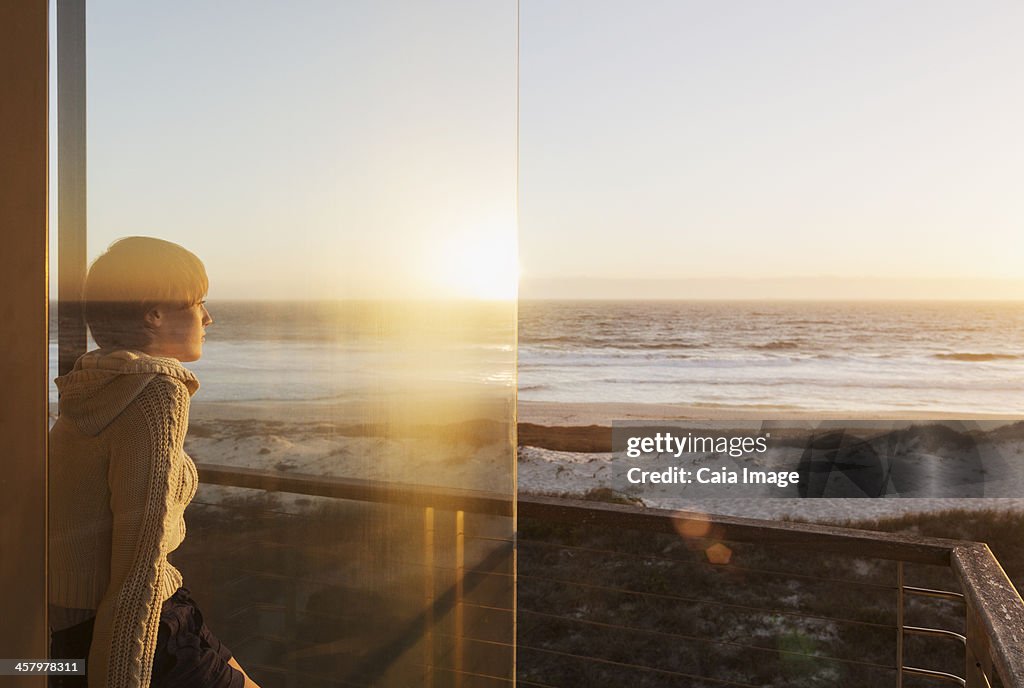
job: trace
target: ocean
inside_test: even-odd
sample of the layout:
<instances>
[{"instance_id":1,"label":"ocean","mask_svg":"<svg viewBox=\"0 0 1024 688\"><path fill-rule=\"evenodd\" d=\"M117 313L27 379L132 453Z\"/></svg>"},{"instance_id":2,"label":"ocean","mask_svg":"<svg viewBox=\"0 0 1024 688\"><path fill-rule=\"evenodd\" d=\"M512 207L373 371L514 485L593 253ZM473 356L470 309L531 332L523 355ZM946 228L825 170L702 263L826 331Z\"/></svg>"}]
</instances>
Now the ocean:
<instances>
[{"instance_id":1,"label":"ocean","mask_svg":"<svg viewBox=\"0 0 1024 688\"><path fill-rule=\"evenodd\" d=\"M349 402L366 401L381 394L401 390L461 387L511 399L515 378L515 305L471 302L430 302L308 301L302 302L218 301L210 298L206 304L215 322L209 326L201 360L185 364L201 380L196 402L308 401ZM56 318L51 305L50 370L57 374ZM56 387L50 382L50 402L56 403Z\"/></svg>"},{"instance_id":2,"label":"ocean","mask_svg":"<svg viewBox=\"0 0 1024 688\"><path fill-rule=\"evenodd\" d=\"M1024 302L893 303L787 302L537 302L519 304L518 388L520 400L563 402L627 402L761 407L767 410L827 411L849 413L852 419L863 413L899 414L906 411L1024 415Z\"/></svg>"},{"instance_id":3,"label":"ocean","mask_svg":"<svg viewBox=\"0 0 1024 688\"><path fill-rule=\"evenodd\" d=\"M188 365L202 380L202 401L360 399L392 381L415 379L419 385L468 385L506 394L516 382L516 328L518 323L518 390L520 400L560 402L628 402L714 406L750 406L781 410L898 414L904 411L1024 415L1024 303L959 303L713 302L618 301L608 302L525 301L518 305L518 322L513 305L343 302L211 302L213 318L202 360ZM51 371L57 371L56 327L50 343ZM51 382L51 402L57 393Z\"/></svg>"}]
</instances>

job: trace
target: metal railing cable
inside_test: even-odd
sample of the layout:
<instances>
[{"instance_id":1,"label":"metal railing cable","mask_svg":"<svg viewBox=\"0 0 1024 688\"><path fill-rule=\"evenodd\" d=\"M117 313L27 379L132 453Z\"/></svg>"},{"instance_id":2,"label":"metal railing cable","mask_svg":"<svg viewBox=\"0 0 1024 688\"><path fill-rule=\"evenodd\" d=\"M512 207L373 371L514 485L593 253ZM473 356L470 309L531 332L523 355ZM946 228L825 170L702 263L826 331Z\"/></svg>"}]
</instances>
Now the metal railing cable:
<instances>
[{"instance_id":1,"label":"metal railing cable","mask_svg":"<svg viewBox=\"0 0 1024 688\"><path fill-rule=\"evenodd\" d=\"M425 609L407 624L405 628L390 641L368 653L349 674L353 676L369 676L375 679L382 675L392 661L413 647L428 627L428 620L431 614L435 617L443 616L454 608L458 601L456 585L453 585L435 599L432 607L429 611ZM484 566L500 567L512 552L511 545L508 549L495 549L480 564ZM464 594L473 590L479 584L471 578L463 581L461 590Z\"/></svg>"},{"instance_id":2,"label":"metal railing cable","mask_svg":"<svg viewBox=\"0 0 1024 688\"><path fill-rule=\"evenodd\" d=\"M849 625L872 627L885 630L895 630L895 625L834 616L830 616L779 608L754 606L703 598L692 597L583 582L579 580L519 573L518 578L522 580L555 583L566 586L599 590L604 592L654 598L745 611L764 616L788 616ZM233 580L238 580L247 575L286 580L292 579L293 575L265 571L247 567L234 567L241 574ZM512 579L514 575L508 572L480 569L471 566L463 568L463 573ZM407 569L423 568L428 566L422 562L404 559L390 559L386 563ZM330 579L313 576L302 576L302 582L326 584L334 581ZM457 568L436 563L431 565L432 570L455 574ZM260 544L271 544L288 549L307 549L300 545L273 542ZM815 581L832 583L849 581L814 577ZM896 587L864 583L869 586L892 590ZM753 573L765 573L759 569L746 568L745 571ZM508 540L503 540L488 538L489 541L510 544ZM673 560L683 564L698 563ZM489 607L509 611L509 608ZM767 572L782 575L779 571Z\"/></svg>"},{"instance_id":3,"label":"metal railing cable","mask_svg":"<svg viewBox=\"0 0 1024 688\"><path fill-rule=\"evenodd\" d=\"M523 652L535 652L553 655L565 658L570 658L593 663L608 665L639 671L654 673L676 678L695 680L727 686L737 686L741 688L763 688L758 685L699 675L613 660L606 658L591 657L557 650L526 645L519 643L516 651Z\"/></svg>"},{"instance_id":4,"label":"metal railing cable","mask_svg":"<svg viewBox=\"0 0 1024 688\"><path fill-rule=\"evenodd\" d=\"M839 583L873 588L890 591L896 590L896 586L879 583L831 578L771 569L757 569L730 564L726 566L703 561L691 561L654 555L643 555L645 560L670 562L687 565L695 565L719 573L727 571L731 572L776 575L781 577L806 580L811 580L831 584ZM517 541L519 545L540 545L553 548L581 551L609 556L628 557L636 556L628 553L555 543L549 543L537 540L521 538ZM726 540L714 540L718 542L729 542Z\"/></svg>"},{"instance_id":5,"label":"metal railing cable","mask_svg":"<svg viewBox=\"0 0 1024 688\"><path fill-rule=\"evenodd\" d=\"M669 639L718 645L726 645L742 649L781 654L837 663L856 665L892 671L895 666L818 654L803 653L715 638L702 637L580 618L576 618L526 609L521 609L520 613L564 622L604 628L627 633L655 635ZM897 626L830 617L823 617L795 612L769 609L659 594L625 591L637 594L705 603L712 606L732 607L765 615L786 615L817 620L861 625L893 631ZM965 643L965 637L952 631L905 626L903 632L955 639ZM905 671L924 677L962 679L951 674L913 667L904 667ZM266 609L282 609L283 605L254 603L235 610L235 616L255 608ZM511 613L513 609L463 602L465 608ZM514 645L465 634L456 639L502 645L511 649ZM592 584L574 583L578 585L613 592L623 591ZM270 634L260 634L262 638L283 641L288 639ZM328 621L335 616L328 614L314 614ZM263 574L276 578L288 578L282 574ZM560 579L546 579L552 582L573 584ZM442 637L455 638L449 634L438 633ZM495 575L505 576L509 574L499 573ZM434 611L444 613L440 608Z\"/></svg>"},{"instance_id":6,"label":"metal railing cable","mask_svg":"<svg viewBox=\"0 0 1024 688\"><path fill-rule=\"evenodd\" d=\"M737 642L715 638L702 637L587 619L569 617L521 608L518 613L572 623L582 624L630 633L655 635L671 639L718 645L726 645L743 649L776 653L819 660L858 665L882 669L893 670L895 666L818 654L811 654ZM801 618L811 618L817 620L846 622L889 630L895 630L896 626L844 620L830 617L819 617L791 612L779 612L779 615L789 615ZM465 608L510 613L512 609L468 602L463 602ZM502 643L468 634L464 634L457 639L501 645L511 648L512 644ZM280 608L282 605L271 605L263 603L255 603L236 610L235 614L240 614L251 608ZM764 614L764 609L719 603L720 606L731 606ZM340 618L326 613L315 614L325 619ZM455 638L449 634L437 633L440 637ZM933 631L935 635L953 632ZM261 637L274 638L265 634ZM920 629L927 632L932 629ZM598 588L602 586L588 586ZM434 612L441 612L440 608Z\"/></svg>"},{"instance_id":7,"label":"metal railing cable","mask_svg":"<svg viewBox=\"0 0 1024 688\"><path fill-rule=\"evenodd\" d=\"M919 596L937 598L952 601L964 602L965 596L961 593L950 591L940 590L904 585L903 587L904 593Z\"/></svg>"},{"instance_id":8,"label":"metal railing cable","mask_svg":"<svg viewBox=\"0 0 1024 688\"><path fill-rule=\"evenodd\" d=\"M506 683L510 685L518 684L518 682L506 677L462 670L457 670L444 667L434 667L433 669L437 672L446 674L450 674L454 676L467 676L473 678L481 678L486 679L491 682L495 682Z\"/></svg>"},{"instance_id":9,"label":"metal railing cable","mask_svg":"<svg viewBox=\"0 0 1024 688\"><path fill-rule=\"evenodd\" d=\"M291 574L264 570L247 566L233 566L233 570L239 574L227 581L236 582L250 576L259 576L283 580L296 578ZM453 573L458 570L453 566L435 565L428 566L421 562L394 558L381 562L411 569L420 568ZM482 569L471 567L466 567L460 570L465 574L499 577L507 579L514 579L513 574L506 571L498 571ZM332 578L321 577L314 575L305 575L300 578L303 582L319 584L330 584L336 581ZM512 548L512 543L508 542L508 547Z\"/></svg>"},{"instance_id":10,"label":"metal railing cable","mask_svg":"<svg viewBox=\"0 0 1024 688\"><path fill-rule=\"evenodd\" d=\"M520 608L519 613L565 622L610 629L628 634L641 634L654 635L668 639L716 645L727 645L735 648L810 658L820 661L825 661L892 670L892 666L819 654L811 654L749 644L717 638L701 637L586 619L575 618ZM455 638L449 634L438 633L439 637L501 645L510 648L514 646L509 643L501 643L467 634ZM471 603L462 603L466 609L481 609L508 613L514 610ZM449 598L439 598L434 610L435 614L442 615L450 611ZM251 608L281 608L281 605L272 605L256 603L235 611L238 615ZM801 618L814 618L826 621L846 621L842 619L824 618L790 612L789 615ZM384 654L389 654L397 649L397 644L393 642L379 651ZM766 616L764 609L731 605ZM418 628L414 622L406 632L418 638ZM852 623L891 629L896 627L852 621ZM275 578L284 579L288 576L272 574L264 574ZM331 614L317 614L325 619L333 618ZM273 635L263 634L259 637L274 639ZM360 676L359 671L353 671L352 676ZM369 664L381 666L370 659ZM600 589L602 586L588 586ZM282 641L286 638L276 638Z\"/></svg>"},{"instance_id":11,"label":"metal railing cable","mask_svg":"<svg viewBox=\"0 0 1024 688\"><path fill-rule=\"evenodd\" d=\"M713 644L717 646L728 646L740 649L752 650L797 657L810 658L819 661L828 661L869 667L887 670L895 670L895 665L887 665L859 660L854 660L782 649L775 647L769 647L754 645L716 638L710 638L688 635L653 629L647 629L577 618L572 618L531 610L521 610L520 613L568 622L600 627L618 631L625 631L659 636L670 639Z\"/></svg>"},{"instance_id":12,"label":"metal railing cable","mask_svg":"<svg viewBox=\"0 0 1024 688\"><path fill-rule=\"evenodd\" d=\"M515 505L506 495L374 483L370 481L276 474L248 469L200 466L203 482L272 491L279 491L399 505L508 517L517 511L520 517L573 525L678 535L681 525L714 523L716 542L742 542L851 555L858 558L938 565L952 570L964 593L898 585L896 589L905 594L954 600L961 596L967 607L967 635L899 623L899 635L919 633L957 639L964 637L968 655L966 679L942 672L901 665L896 669L904 674L956 682L972 688L989 685L989 676L999 674L1007 688L1024 687L1024 603L986 546L982 544L905 535L884 534L837 527L690 514L630 506L541 497L520 498ZM538 653L721 685L751 686L743 682L720 679L520 643L516 646L519 653ZM809 574L764 570L665 557L670 562L765 576L769 574L836 585L837 580ZM409 648L425 624L416 619L376 656L389 652L392 658ZM493 573L460 566L458 588L464 591ZM437 597L429 613L443 614L454 606L451 589ZM892 586L850 580L838 582L867 589L894 590ZM496 540L486 535L466 535L459 516L459 547L468 539ZM661 634L666 632L605 623L609 629ZM637 556L633 553L582 547L604 556ZM660 594L596 585L621 594ZM604 623L550 615L563 621L599 625ZM578 546L543 542L544 547L569 548ZM541 541L525 538L518 545L529 547ZM873 669L894 670L884 665L864 663ZM807 617L799 612L779 609L779 613ZM767 613L763 608L752 607L759 614ZM475 642L492 643L496 641L469 639ZM514 644L496 643L511 649ZM523 613L546 614L522 609ZM532 685L544 685L542 678ZM519 579L531 580L528 573ZM498 559L510 556L506 551Z\"/></svg>"},{"instance_id":13,"label":"metal railing cable","mask_svg":"<svg viewBox=\"0 0 1024 688\"><path fill-rule=\"evenodd\" d=\"M519 574L518 578L526 580L539 580L564 584L569 586L591 588L605 592L610 592L706 605L712 607L730 608L739 610L752 612L763 616L794 616L802 618L869 627L885 630L894 630L898 627L893 624L886 624L845 618L811 614L796 611L752 606L706 599L643 591L620 588L616 588L573 580L534 576L526 574Z\"/></svg>"},{"instance_id":14,"label":"metal railing cable","mask_svg":"<svg viewBox=\"0 0 1024 688\"><path fill-rule=\"evenodd\" d=\"M516 683L520 686L531 686L537 688L560 688L546 683L542 683L529 679L519 677Z\"/></svg>"},{"instance_id":15,"label":"metal railing cable","mask_svg":"<svg viewBox=\"0 0 1024 688\"><path fill-rule=\"evenodd\" d=\"M909 666L904 666L902 671L906 674L952 683L962 686L966 686L966 680L959 676L950 673Z\"/></svg>"}]
</instances>

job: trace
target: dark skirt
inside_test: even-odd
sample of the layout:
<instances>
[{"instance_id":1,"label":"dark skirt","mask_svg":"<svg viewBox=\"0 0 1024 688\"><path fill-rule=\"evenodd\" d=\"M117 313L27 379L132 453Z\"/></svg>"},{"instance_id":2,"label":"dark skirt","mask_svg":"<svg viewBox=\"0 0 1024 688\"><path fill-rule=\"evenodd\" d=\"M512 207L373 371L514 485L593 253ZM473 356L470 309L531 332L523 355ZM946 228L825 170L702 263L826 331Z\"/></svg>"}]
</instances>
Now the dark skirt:
<instances>
[{"instance_id":1,"label":"dark skirt","mask_svg":"<svg viewBox=\"0 0 1024 688\"><path fill-rule=\"evenodd\" d=\"M231 651L213 635L204 622L202 614L191 597L187 588L181 587L162 604L150 686L156 688L244 688L244 675L226 663L233 657ZM69 628L54 632L51 637L51 659L80 659L88 657L95 618ZM87 688L87 676L49 676L49 688Z\"/></svg>"}]
</instances>

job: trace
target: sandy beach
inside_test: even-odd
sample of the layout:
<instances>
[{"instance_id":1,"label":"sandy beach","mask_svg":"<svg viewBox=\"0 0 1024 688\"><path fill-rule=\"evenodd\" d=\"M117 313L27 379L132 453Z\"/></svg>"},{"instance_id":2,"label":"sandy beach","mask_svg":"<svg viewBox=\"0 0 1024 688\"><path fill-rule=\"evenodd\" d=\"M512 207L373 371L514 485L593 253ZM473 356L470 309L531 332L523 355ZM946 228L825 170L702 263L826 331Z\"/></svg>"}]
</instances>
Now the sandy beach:
<instances>
[{"instance_id":1,"label":"sandy beach","mask_svg":"<svg viewBox=\"0 0 1024 688\"><path fill-rule=\"evenodd\" d=\"M579 497L599 488L618 489L612 480L611 423L616 420L678 420L694 427L728 420L809 422L840 419L839 414L813 414L774 409L636 404L569 404L530 402L520 403L515 473L510 445L512 411L503 403L469 403L454 397L428 400L408 397L381 399L375 404L328 404L317 402L194 403L186 449L198 463L245 467L278 472L349 477L510 493L513 474L520 494L541 494ZM1024 486L1002 485L1004 497L889 499L682 499L672 486L647 487L633 497L646 506L763 518L791 518L824 521L856 520L909 512L954 509L1024 509ZM968 419L960 415L956 420L1001 421L985 425L1009 428L999 438L1002 454L1024 453L1024 428L1012 425L1016 418L978 414ZM899 414L905 425L952 418L944 413ZM854 420L877 420L880 427L892 427L891 416L879 414Z\"/></svg>"},{"instance_id":2,"label":"sandy beach","mask_svg":"<svg viewBox=\"0 0 1024 688\"><path fill-rule=\"evenodd\" d=\"M379 395L372 403L307 401L269 402L193 402L189 426L185 449L197 463L317 476L345 477L439 487L464 488L512 495L513 459L510 404L453 396Z\"/></svg>"}]
</instances>

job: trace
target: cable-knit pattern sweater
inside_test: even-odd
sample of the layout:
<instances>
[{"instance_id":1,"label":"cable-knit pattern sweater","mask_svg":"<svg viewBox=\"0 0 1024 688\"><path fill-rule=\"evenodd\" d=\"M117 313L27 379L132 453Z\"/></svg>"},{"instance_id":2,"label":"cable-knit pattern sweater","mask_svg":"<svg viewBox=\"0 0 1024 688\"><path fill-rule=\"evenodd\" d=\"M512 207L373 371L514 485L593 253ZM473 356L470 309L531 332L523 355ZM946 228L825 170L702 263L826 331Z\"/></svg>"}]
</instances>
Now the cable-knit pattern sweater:
<instances>
[{"instance_id":1,"label":"cable-knit pattern sweater","mask_svg":"<svg viewBox=\"0 0 1024 688\"><path fill-rule=\"evenodd\" d=\"M167 554L177 548L185 537L184 509L194 496L198 481L195 465L183 451L191 395L199 388L195 376L174 359L149 356L141 352L98 350L82 356L71 373L56 379L60 393L59 416L50 432L49 513L49 603L70 608L97 610L87 669L89 687L147 688L150 682L161 606L182 584L181 574L167 561Z\"/></svg>"}]
</instances>

